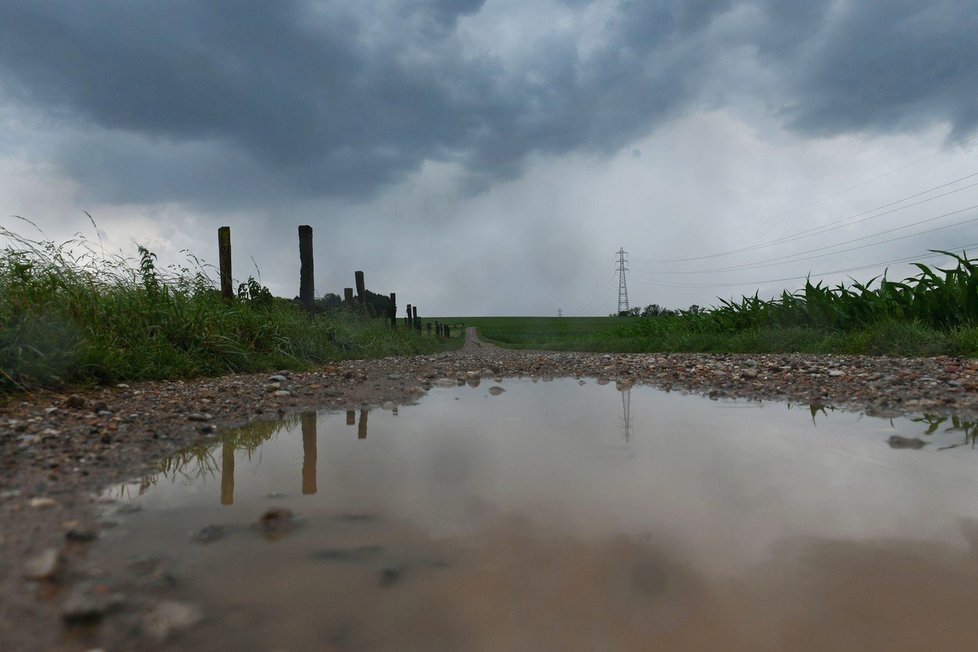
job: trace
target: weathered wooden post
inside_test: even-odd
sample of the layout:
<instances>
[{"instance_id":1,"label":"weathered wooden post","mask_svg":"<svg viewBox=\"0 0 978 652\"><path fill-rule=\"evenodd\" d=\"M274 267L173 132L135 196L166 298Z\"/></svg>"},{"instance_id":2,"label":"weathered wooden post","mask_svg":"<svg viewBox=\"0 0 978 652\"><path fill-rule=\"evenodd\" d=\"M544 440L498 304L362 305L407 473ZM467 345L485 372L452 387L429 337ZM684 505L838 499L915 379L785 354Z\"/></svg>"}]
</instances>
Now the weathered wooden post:
<instances>
[{"instance_id":1,"label":"weathered wooden post","mask_svg":"<svg viewBox=\"0 0 978 652\"><path fill-rule=\"evenodd\" d=\"M228 301L232 300L234 295L232 280L232 265L230 231L230 227L223 226L218 229L219 261L221 292L223 298Z\"/></svg>"},{"instance_id":2,"label":"weathered wooden post","mask_svg":"<svg viewBox=\"0 0 978 652\"><path fill-rule=\"evenodd\" d=\"M364 272L363 271L355 271L355 281L357 296L357 302L364 306L366 302Z\"/></svg>"},{"instance_id":3,"label":"weathered wooden post","mask_svg":"<svg viewBox=\"0 0 978 652\"><path fill-rule=\"evenodd\" d=\"M314 277L313 250L313 236L312 227L308 225L298 226L300 263L300 300L304 307L311 312L314 310L315 304Z\"/></svg>"},{"instance_id":4,"label":"weathered wooden post","mask_svg":"<svg viewBox=\"0 0 978 652\"><path fill-rule=\"evenodd\" d=\"M344 288L344 303L348 306L352 306L353 302L353 288L346 287L348 288Z\"/></svg>"},{"instance_id":5,"label":"weathered wooden post","mask_svg":"<svg viewBox=\"0 0 978 652\"><path fill-rule=\"evenodd\" d=\"M450 328L447 324L443 326L443 336L447 338L448 337L450 337Z\"/></svg>"},{"instance_id":6,"label":"weathered wooden post","mask_svg":"<svg viewBox=\"0 0 978 652\"><path fill-rule=\"evenodd\" d=\"M303 444L302 483L302 495L317 494L317 414L314 410L301 414L301 425Z\"/></svg>"},{"instance_id":7,"label":"weathered wooden post","mask_svg":"<svg viewBox=\"0 0 978 652\"><path fill-rule=\"evenodd\" d=\"M406 325L409 329L413 326L412 317L412 308L411 304L407 304L406 312L407 314L406 321Z\"/></svg>"},{"instance_id":8,"label":"weathered wooden post","mask_svg":"<svg viewBox=\"0 0 978 652\"><path fill-rule=\"evenodd\" d=\"M412 306L412 323L417 331L421 331L421 324L418 317L418 312L416 306Z\"/></svg>"},{"instance_id":9,"label":"weathered wooden post","mask_svg":"<svg viewBox=\"0 0 978 652\"><path fill-rule=\"evenodd\" d=\"M390 322L392 330L396 330L397 326L396 322L397 318L396 293L391 292L389 298L390 302L389 307L389 312Z\"/></svg>"}]
</instances>

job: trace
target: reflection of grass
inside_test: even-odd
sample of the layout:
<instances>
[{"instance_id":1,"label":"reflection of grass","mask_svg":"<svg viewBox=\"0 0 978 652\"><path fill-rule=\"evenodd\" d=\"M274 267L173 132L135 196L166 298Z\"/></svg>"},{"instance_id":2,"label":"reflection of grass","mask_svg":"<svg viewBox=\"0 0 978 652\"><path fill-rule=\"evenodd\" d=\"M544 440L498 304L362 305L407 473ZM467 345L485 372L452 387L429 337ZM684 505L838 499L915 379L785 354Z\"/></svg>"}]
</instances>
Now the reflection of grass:
<instances>
[{"instance_id":1,"label":"reflection of grass","mask_svg":"<svg viewBox=\"0 0 978 652\"><path fill-rule=\"evenodd\" d=\"M141 482L140 493L150 486L155 484L160 476L171 481L175 481L179 475L189 480L220 474L222 463L215 455L215 451L229 445L234 450L245 450L250 457L260 446L281 431L295 429L300 420L300 415L290 415L274 421L256 421L234 430L223 434L219 437L184 448L164 459L159 464L159 474L145 477Z\"/></svg>"},{"instance_id":2,"label":"reflection of grass","mask_svg":"<svg viewBox=\"0 0 978 652\"><path fill-rule=\"evenodd\" d=\"M978 438L978 422L974 422L962 419L957 416L941 416L929 414L924 414L923 416L912 418L912 422L926 424L927 428L923 434L926 436L932 435L944 426L943 432L960 432L964 434L964 444L968 444L974 447Z\"/></svg>"}]
</instances>

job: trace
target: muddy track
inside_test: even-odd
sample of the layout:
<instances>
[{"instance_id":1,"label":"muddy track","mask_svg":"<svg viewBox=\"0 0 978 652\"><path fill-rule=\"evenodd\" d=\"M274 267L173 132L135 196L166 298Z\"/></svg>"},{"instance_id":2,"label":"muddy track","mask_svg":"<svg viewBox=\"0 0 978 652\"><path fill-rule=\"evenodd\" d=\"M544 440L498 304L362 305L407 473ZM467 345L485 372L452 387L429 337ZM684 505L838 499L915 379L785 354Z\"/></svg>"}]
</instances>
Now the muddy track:
<instances>
[{"instance_id":1,"label":"muddy track","mask_svg":"<svg viewBox=\"0 0 978 652\"><path fill-rule=\"evenodd\" d=\"M112 483L151 474L162 457L180 448L247 422L311 408L348 409L417 402L437 379L449 378L461 383L501 377L583 377L617 381L622 387L640 384L719 397L783 400L861 410L880 415L929 413L978 417L978 360L947 358L918 359L796 355L602 354L506 350L482 341L471 327L460 351L445 354L336 363L313 372L234 375L190 381L151 382L59 392L43 391L6 398L0 406L0 645L0 650L85 650L99 647L102 639L77 637L78 630L62 628L65 605L83 582L110 596L119 587L98 585L106 570L89 568L86 552L105 526L96 515L96 493ZM136 623L141 611L152 607L152 597L129 596L114 609ZM138 627L128 627L124 647L132 649L165 649L165 644L144 637ZM58 562L42 574L30 563L49 550ZM114 613L105 617L106 628L123 621ZM44 579L26 578L31 573L46 575Z\"/></svg>"}]
</instances>

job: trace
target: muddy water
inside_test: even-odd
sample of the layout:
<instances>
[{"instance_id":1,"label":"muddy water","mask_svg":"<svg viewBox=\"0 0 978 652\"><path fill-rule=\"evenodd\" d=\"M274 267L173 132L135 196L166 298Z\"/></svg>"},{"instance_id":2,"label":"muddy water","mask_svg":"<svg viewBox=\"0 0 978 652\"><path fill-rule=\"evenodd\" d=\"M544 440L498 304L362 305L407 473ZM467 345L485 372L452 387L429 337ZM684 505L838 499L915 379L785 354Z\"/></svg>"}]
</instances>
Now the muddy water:
<instances>
[{"instance_id":1,"label":"muddy water","mask_svg":"<svg viewBox=\"0 0 978 652\"><path fill-rule=\"evenodd\" d=\"M207 618L170 641L175 650L877 650L978 649L978 459L971 423L879 419L800 406L721 401L570 380L536 383L524 380L500 383L506 392L490 393L491 384L435 389L418 405L389 410L307 414L276 425L259 424L164 461L160 475L109 491L119 502L135 507L93 552L107 559L159 558L177 582L159 589L164 596L200 604ZM269 533L253 525L271 507L294 511L295 522Z\"/></svg>"}]
</instances>

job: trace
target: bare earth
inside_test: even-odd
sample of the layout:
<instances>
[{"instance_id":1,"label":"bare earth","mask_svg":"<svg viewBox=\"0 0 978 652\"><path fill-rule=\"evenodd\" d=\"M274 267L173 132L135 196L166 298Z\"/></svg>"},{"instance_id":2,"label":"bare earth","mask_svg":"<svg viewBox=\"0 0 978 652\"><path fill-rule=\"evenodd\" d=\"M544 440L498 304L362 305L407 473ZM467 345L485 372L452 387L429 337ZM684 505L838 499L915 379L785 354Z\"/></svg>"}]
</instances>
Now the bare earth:
<instances>
[{"instance_id":1,"label":"bare earth","mask_svg":"<svg viewBox=\"0 0 978 652\"><path fill-rule=\"evenodd\" d=\"M97 584L105 570L86 566L86 551L104 526L96 517L97 492L110 484L148 474L162 457L203 437L258 419L273 419L284 413L312 408L355 409L416 402L439 378L473 383L498 377L574 377L610 380L625 386L640 384L719 397L784 400L858 410L877 415L933 413L978 416L978 360L947 358L916 359L793 355L603 354L509 351L479 342L470 328L463 349L456 353L340 363L307 373L281 372L285 379L269 380L273 374L232 375L193 381L152 382L84 389L63 393L43 391L0 399L0 504L0 651L85 650L99 647L90 630L66 624L79 586L95 585L97 591L111 596L118 588ZM165 638L154 638L136 627L127 632L129 649L167 649ZM127 596L127 605L110 604L103 609L107 623L114 619L113 610L150 610L153 604ZM58 562L38 570L33 563L47 550Z\"/></svg>"}]
</instances>

